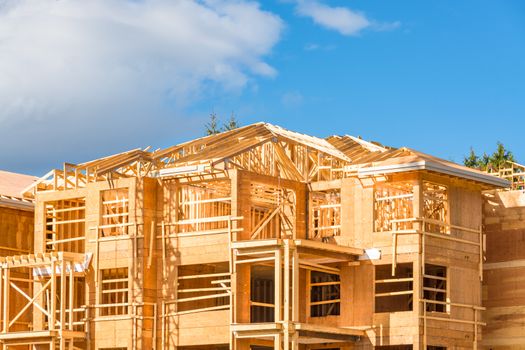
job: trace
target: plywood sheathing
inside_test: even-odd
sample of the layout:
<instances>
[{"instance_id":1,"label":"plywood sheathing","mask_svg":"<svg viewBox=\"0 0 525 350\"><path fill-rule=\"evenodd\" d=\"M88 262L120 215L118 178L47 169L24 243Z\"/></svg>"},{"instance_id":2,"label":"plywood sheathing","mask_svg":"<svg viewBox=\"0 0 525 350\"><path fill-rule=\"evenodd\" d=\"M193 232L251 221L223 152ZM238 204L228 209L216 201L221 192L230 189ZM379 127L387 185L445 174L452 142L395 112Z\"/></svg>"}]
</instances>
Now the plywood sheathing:
<instances>
[{"instance_id":1,"label":"plywood sheathing","mask_svg":"<svg viewBox=\"0 0 525 350\"><path fill-rule=\"evenodd\" d=\"M481 189L498 187L492 177L407 148L394 149L349 136L320 139L264 123L258 123L231 131L194 140L156 151L138 149L76 165L65 163L63 169L52 171L25 192L36 199L34 253L41 254L50 249L70 249L93 253L89 268L82 274L85 321L82 329L84 342L76 341L75 346L90 349L121 347L135 350L154 348L171 349L185 346L247 348L251 345L268 345L277 349L305 350L323 346L365 349L381 345L446 346L460 348L475 348L480 340ZM396 264L411 264L413 270L410 291L411 310L385 313L376 312L376 269L380 265L393 271L392 280L396 280ZM425 264L439 265L447 269L446 306L450 312L443 314L426 311ZM340 306L339 314L316 316L311 313L313 288L320 287L311 282L312 271L339 275L326 283L339 286L339 299L320 301ZM49 207L64 202L86 203L83 222L79 225L48 216L54 211L79 209ZM85 245L54 243L48 225L72 225L66 239L83 239ZM252 278L265 278L271 295L265 302L254 301L251 294ZM313 195L319 198L334 196L337 200L318 205L338 209L318 212L324 217L318 221L312 213ZM251 322L255 307L272 308L273 319L263 323ZM120 289L112 290L105 287L117 282L102 279L108 270L127 271L127 278L117 277ZM397 194L378 194L385 186L409 188L409 193ZM33 311L33 323L41 329L50 328L44 317ZM378 248L382 255L371 260L364 257L365 249ZM108 294L127 302L107 304ZM447 194L433 197L432 185ZM314 234L319 225L330 228L322 234ZM34 292L42 288L42 281L34 281ZM112 313L101 312L101 308L111 308ZM402 168L417 163L420 168ZM117 210L112 204L125 203ZM60 288L50 294L59 296ZM45 304L43 295L38 302Z\"/></svg>"}]
</instances>

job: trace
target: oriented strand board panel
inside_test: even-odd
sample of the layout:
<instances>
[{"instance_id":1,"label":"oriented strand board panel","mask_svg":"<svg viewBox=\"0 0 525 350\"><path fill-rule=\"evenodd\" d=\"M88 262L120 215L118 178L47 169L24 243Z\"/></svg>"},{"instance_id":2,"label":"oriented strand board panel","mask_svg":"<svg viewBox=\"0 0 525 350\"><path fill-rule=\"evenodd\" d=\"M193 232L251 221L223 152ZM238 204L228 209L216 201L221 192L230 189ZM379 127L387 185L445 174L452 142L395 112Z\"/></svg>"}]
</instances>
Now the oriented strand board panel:
<instances>
[{"instance_id":1,"label":"oriented strand board panel","mask_svg":"<svg viewBox=\"0 0 525 350\"><path fill-rule=\"evenodd\" d=\"M485 233L486 237L486 257L483 286L483 304L487 309L484 313L484 320L488 324L483 330L483 344L486 348L509 349L523 349L525 342L525 279L525 195L522 191L488 192L485 197L484 210Z\"/></svg>"},{"instance_id":2,"label":"oriented strand board panel","mask_svg":"<svg viewBox=\"0 0 525 350\"><path fill-rule=\"evenodd\" d=\"M211 344L223 344L229 342L229 310L215 311L202 313L182 315L177 317L174 321L175 330L171 334L169 338L173 341L176 346L200 345Z\"/></svg>"},{"instance_id":3,"label":"oriented strand board panel","mask_svg":"<svg viewBox=\"0 0 525 350\"><path fill-rule=\"evenodd\" d=\"M0 252L4 255L15 255L20 253L32 251L33 243L34 213L31 211L16 209L8 207L4 207L0 205Z\"/></svg>"}]
</instances>

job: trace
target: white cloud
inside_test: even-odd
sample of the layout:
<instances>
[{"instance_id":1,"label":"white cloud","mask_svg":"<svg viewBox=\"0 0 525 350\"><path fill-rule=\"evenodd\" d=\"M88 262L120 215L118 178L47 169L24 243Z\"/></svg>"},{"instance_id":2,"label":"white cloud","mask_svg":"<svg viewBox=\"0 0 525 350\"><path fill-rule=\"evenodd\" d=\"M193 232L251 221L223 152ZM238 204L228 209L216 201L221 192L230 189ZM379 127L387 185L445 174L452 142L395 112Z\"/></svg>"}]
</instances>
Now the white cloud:
<instances>
[{"instance_id":1,"label":"white cloud","mask_svg":"<svg viewBox=\"0 0 525 350\"><path fill-rule=\"evenodd\" d=\"M297 0L296 7L296 13L301 16L309 17L317 24L328 29L337 31L343 35L357 35L363 30L368 28L378 31L383 31L392 30L400 26L400 22L386 23L379 22L368 19L364 13L352 10L346 7L332 7L315 0Z\"/></svg>"},{"instance_id":2,"label":"white cloud","mask_svg":"<svg viewBox=\"0 0 525 350\"><path fill-rule=\"evenodd\" d=\"M344 35L355 35L371 24L364 14L356 12L344 7L331 7L329 6L314 0L299 0L296 9L297 13L302 16L311 17L314 22L329 29L335 30Z\"/></svg>"},{"instance_id":3,"label":"white cloud","mask_svg":"<svg viewBox=\"0 0 525 350\"><path fill-rule=\"evenodd\" d=\"M240 91L253 76L275 77L276 71L265 60L280 37L284 25L279 17L261 9L256 2L240 0L31 0L18 0L0 2L0 127L2 134L0 145L3 149L17 147L17 152L0 152L0 166L22 170L12 153L28 162L57 160L64 161L78 161L97 152L103 154L125 147L153 143L157 137L179 136L181 128L180 110L212 91Z\"/></svg>"}]
</instances>

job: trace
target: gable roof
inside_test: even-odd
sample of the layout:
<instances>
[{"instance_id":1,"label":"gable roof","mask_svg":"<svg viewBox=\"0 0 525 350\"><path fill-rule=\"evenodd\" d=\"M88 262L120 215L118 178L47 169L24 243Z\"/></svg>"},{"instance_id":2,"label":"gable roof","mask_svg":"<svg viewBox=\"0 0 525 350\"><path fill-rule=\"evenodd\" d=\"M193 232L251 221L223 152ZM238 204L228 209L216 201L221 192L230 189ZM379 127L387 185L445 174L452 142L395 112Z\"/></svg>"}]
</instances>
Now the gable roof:
<instances>
[{"instance_id":1,"label":"gable roof","mask_svg":"<svg viewBox=\"0 0 525 350\"><path fill-rule=\"evenodd\" d=\"M160 160L174 154L179 154L178 158L172 161L173 164L208 161L215 162L232 157L251 148L262 144L272 140L279 140L295 142L338 158L344 161L351 161L351 159L325 139L294 132L268 123L259 122L254 124L221 133L200 138L164 149L154 152L152 156L153 159Z\"/></svg>"},{"instance_id":2,"label":"gable roof","mask_svg":"<svg viewBox=\"0 0 525 350\"><path fill-rule=\"evenodd\" d=\"M362 176L419 170L427 170L467 179L483 183L487 185L499 187L509 187L508 181L481 171L467 167L427 154L406 147L396 148L385 147L379 144L365 141L351 136L346 135L344 136L332 136L326 139L336 147L352 158L352 164L346 167L347 170L353 171Z\"/></svg>"}]
</instances>

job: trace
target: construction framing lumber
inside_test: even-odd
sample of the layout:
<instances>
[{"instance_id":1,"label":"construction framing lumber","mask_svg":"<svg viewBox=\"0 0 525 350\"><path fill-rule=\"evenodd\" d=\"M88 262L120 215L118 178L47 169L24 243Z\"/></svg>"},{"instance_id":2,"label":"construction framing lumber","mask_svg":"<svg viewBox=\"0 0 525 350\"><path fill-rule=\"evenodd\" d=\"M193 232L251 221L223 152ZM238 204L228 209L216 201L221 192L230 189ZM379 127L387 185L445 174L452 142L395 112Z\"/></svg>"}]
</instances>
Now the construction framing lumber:
<instances>
[{"instance_id":1,"label":"construction framing lumber","mask_svg":"<svg viewBox=\"0 0 525 350\"><path fill-rule=\"evenodd\" d=\"M262 122L155 151L137 149L80 164L65 163L23 190L35 207L34 237L30 246L7 244L0 262L1 338L4 348L93 349L229 349L236 350L265 347L277 350L362 349L411 346L415 349L477 349L483 340L480 331L484 328L481 286L483 272L482 192L508 185L505 180L406 148L395 149L349 136L332 136L326 139L308 136Z\"/></svg>"}]
</instances>

